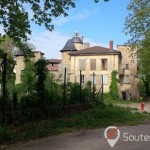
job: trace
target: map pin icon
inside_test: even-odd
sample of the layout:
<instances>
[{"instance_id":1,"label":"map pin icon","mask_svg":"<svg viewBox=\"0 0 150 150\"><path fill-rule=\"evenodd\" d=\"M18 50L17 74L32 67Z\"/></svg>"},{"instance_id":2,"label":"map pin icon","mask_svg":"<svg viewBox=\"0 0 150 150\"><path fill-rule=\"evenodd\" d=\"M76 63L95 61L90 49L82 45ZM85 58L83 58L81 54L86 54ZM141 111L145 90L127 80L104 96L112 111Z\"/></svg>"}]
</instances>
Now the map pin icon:
<instances>
[{"instance_id":1,"label":"map pin icon","mask_svg":"<svg viewBox=\"0 0 150 150\"><path fill-rule=\"evenodd\" d=\"M117 127L113 126L110 126L106 128L104 132L104 136L111 147L115 147L114 146L118 140L120 136L120 131Z\"/></svg>"}]
</instances>

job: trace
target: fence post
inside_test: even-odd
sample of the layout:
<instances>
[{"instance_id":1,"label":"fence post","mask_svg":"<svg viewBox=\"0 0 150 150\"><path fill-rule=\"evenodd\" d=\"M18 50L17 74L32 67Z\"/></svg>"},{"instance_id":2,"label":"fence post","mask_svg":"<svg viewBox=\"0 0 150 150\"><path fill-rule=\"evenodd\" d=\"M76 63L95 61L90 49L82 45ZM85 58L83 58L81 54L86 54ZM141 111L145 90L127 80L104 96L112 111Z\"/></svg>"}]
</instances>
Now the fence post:
<instances>
[{"instance_id":1,"label":"fence post","mask_svg":"<svg viewBox=\"0 0 150 150\"><path fill-rule=\"evenodd\" d=\"M103 103L103 74L102 76L102 96L101 97Z\"/></svg>"},{"instance_id":2,"label":"fence post","mask_svg":"<svg viewBox=\"0 0 150 150\"><path fill-rule=\"evenodd\" d=\"M63 108L65 105L65 100L66 96L65 98L66 94L66 68L65 66L64 77L64 85L63 98Z\"/></svg>"},{"instance_id":3,"label":"fence post","mask_svg":"<svg viewBox=\"0 0 150 150\"><path fill-rule=\"evenodd\" d=\"M95 88L94 86L95 82L94 84L95 77L95 73L93 71L93 101L95 97L94 94L95 96Z\"/></svg>"},{"instance_id":4,"label":"fence post","mask_svg":"<svg viewBox=\"0 0 150 150\"><path fill-rule=\"evenodd\" d=\"M80 72L80 102L82 98L82 89L81 76L81 69Z\"/></svg>"},{"instance_id":5,"label":"fence post","mask_svg":"<svg viewBox=\"0 0 150 150\"><path fill-rule=\"evenodd\" d=\"M6 108L6 74L7 60L7 53L4 53L3 60L3 65L2 80L2 86L3 84L2 91L2 109L1 107L2 110L2 114L4 119ZM5 120L2 120L2 125L4 121Z\"/></svg>"}]
</instances>

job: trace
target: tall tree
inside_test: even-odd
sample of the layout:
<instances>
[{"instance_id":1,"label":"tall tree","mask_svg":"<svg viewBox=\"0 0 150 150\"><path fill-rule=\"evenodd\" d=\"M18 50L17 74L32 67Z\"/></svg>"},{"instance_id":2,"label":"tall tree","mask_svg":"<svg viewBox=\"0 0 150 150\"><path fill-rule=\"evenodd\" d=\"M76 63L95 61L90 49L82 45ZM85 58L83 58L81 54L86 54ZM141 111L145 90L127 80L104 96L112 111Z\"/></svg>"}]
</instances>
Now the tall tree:
<instances>
[{"instance_id":1,"label":"tall tree","mask_svg":"<svg viewBox=\"0 0 150 150\"><path fill-rule=\"evenodd\" d=\"M149 96L150 94L150 64L149 66L150 60L150 34L146 36L148 37L142 41L140 46L138 50L138 58L139 70L139 74L144 84L145 88L146 95Z\"/></svg>"},{"instance_id":2,"label":"tall tree","mask_svg":"<svg viewBox=\"0 0 150 150\"><path fill-rule=\"evenodd\" d=\"M45 83L46 77L48 72L46 67L47 63L44 59L40 59L35 63L34 67L35 65L35 72L37 77L37 81L36 88L39 102L40 101L42 101L46 93L45 87Z\"/></svg>"},{"instance_id":3,"label":"tall tree","mask_svg":"<svg viewBox=\"0 0 150 150\"><path fill-rule=\"evenodd\" d=\"M51 31L54 29L54 25L52 23L52 19L53 17L57 17L62 15L66 17L68 15L67 12L68 11L70 7L75 7L75 1L77 0L1 0L0 3L0 23L4 28L4 32L11 38L16 42L23 40L27 40L27 35L30 34L31 34L30 24L29 13L30 11L29 10L30 8L33 13L33 15L31 19L33 21L37 24L41 26L42 25L44 25L46 28L47 29ZM95 0L93 1L97 2L100 0ZM109 0L105 0L103 1L107 1Z\"/></svg>"},{"instance_id":4,"label":"tall tree","mask_svg":"<svg viewBox=\"0 0 150 150\"><path fill-rule=\"evenodd\" d=\"M117 74L119 73L115 70L113 70L111 74L111 84L109 88L110 89L109 93L112 99L117 100L119 99L119 94L118 87L117 83L118 84Z\"/></svg>"},{"instance_id":5,"label":"tall tree","mask_svg":"<svg viewBox=\"0 0 150 150\"><path fill-rule=\"evenodd\" d=\"M35 91L36 90L35 87L37 80L35 72L34 63L30 60L32 59L29 59L25 61L25 68L22 73L21 75L22 85L24 92L29 95L32 95Z\"/></svg>"},{"instance_id":6,"label":"tall tree","mask_svg":"<svg viewBox=\"0 0 150 150\"><path fill-rule=\"evenodd\" d=\"M147 36L150 32L150 0L131 0L127 8L129 12L129 14L126 18L125 23L125 33L130 35L131 37L131 38L128 42L131 44L136 44L140 45L140 42L147 37Z\"/></svg>"}]
</instances>

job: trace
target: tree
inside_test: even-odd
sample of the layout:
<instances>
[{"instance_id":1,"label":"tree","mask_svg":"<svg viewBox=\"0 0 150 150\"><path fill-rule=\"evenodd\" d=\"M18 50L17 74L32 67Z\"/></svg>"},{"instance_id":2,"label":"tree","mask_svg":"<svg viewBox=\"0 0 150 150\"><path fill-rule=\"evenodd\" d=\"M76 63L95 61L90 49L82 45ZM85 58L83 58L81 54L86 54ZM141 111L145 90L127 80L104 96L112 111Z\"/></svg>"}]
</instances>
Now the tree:
<instances>
[{"instance_id":1,"label":"tree","mask_svg":"<svg viewBox=\"0 0 150 150\"><path fill-rule=\"evenodd\" d=\"M109 88L110 89L109 93L111 98L115 100L118 100L119 99L119 95L117 83L118 83L117 74L118 74L117 71L113 70L111 74L111 84Z\"/></svg>"},{"instance_id":2,"label":"tree","mask_svg":"<svg viewBox=\"0 0 150 150\"><path fill-rule=\"evenodd\" d=\"M37 78L36 88L37 92L38 99L39 101L43 101L44 97L47 96L46 93L47 95L45 87L45 82L47 75L48 72L46 67L47 63L44 59L40 59L35 63L34 68L35 66L35 71Z\"/></svg>"},{"instance_id":3,"label":"tree","mask_svg":"<svg viewBox=\"0 0 150 150\"><path fill-rule=\"evenodd\" d=\"M146 95L149 96L150 94L150 66L148 65L150 61L149 57L150 59L150 34L149 34L146 39L145 39L142 41L138 51L138 57L139 71L139 75L141 78L144 84L145 88Z\"/></svg>"},{"instance_id":4,"label":"tree","mask_svg":"<svg viewBox=\"0 0 150 150\"><path fill-rule=\"evenodd\" d=\"M44 25L46 28L47 29L51 31L54 29L54 25L52 23L52 19L53 17L57 17L62 15L66 17L67 16L68 16L67 12L70 8L71 7L75 8L75 0L27 0L1 0L0 3L0 22L4 29L4 32L11 38L16 42L20 45L22 43L18 43L19 42L22 40L28 41L26 40L28 39L26 35L31 34L30 24L29 13L29 9L27 8L30 8L33 13L33 15L31 19L33 21L37 24L41 26L42 25ZM100 0L95 0L95 2L98 2ZM103 1L107 1L109 0L105 0Z\"/></svg>"},{"instance_id":5,"label":"tree","mask_svg":"<svg viewBox=\"0 0 150 150\"><path fill-rule=\"evenodd\" d=\"M14 85L15 79L15 73L14 75L13 71L15 64L15 62L13 58L13 55L15 51L14 45L12 41L9 37L5 37L5 38L0 37L1 42L0 47L0 57L1 63L0 78L0 83L2 83L2 70L4 69L3 66L4 68L3 64L4 66L3 61L4 53L7 53L7 66L6 70L7 74L6 77L7 85L6 83L7 88L9 91L13 91L12 89Z\"/></svg>"},{"instance_id":6,"label":"tree","mask_svg":"<svg viewBox=\"0 0 150 150\"><path fill-rule=\"evenodd\" d=\"M35 72L34 63L30 60L32 59L29 59L25 61L25 68L22 73L21 76L23 90L24 90L26 94L31 95L35 92L35 87L37 80Z\"/></svg>"},{"instance_id":7,"label":"tree","mask_svg":"<svg viewBox=\"0 0 150 150\"><path fill-rule=\"evenodd\" d=\"M131 0L130 3L127 8L129 12L129 14L126 18L125 25L125 33L130 35L131 37L131 38L128 42L131 44L136 44L140 45L140 42L147 37L147 36L150 32L150 1L148 0Z\"/></svg>"}]
</instances>

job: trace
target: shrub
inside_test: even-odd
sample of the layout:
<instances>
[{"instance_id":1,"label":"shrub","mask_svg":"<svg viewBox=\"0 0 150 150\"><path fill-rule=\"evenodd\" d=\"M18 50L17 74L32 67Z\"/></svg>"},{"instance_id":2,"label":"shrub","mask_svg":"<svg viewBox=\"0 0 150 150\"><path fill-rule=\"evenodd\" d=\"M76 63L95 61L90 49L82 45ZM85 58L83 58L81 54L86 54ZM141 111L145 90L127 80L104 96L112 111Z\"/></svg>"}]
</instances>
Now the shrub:
<instances>
[{"instance_id":1,"label":"shrub","mask_svg":"<svg viewBox=\"0 0 150 150\"><path fill-rule=\"evenodd\" d=\"M14 140L14 136L15 136L13 132L9 129L5 127L0 126L0 143L6 143L7 141L7 143L12 141L13 138Z\"/></svg>"}]
</instances>

